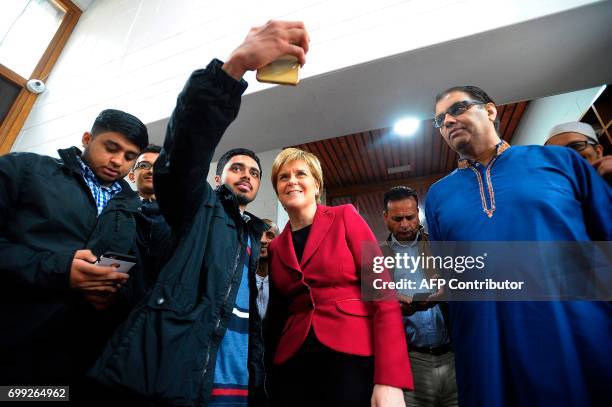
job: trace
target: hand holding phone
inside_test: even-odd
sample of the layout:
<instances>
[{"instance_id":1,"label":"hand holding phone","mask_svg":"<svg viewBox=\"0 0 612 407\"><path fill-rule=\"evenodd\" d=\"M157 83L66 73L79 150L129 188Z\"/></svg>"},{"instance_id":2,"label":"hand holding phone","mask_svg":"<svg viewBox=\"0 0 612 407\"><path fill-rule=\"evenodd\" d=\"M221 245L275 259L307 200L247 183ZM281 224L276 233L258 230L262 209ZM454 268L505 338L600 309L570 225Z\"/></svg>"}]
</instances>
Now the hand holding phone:
<instances>
[{"instance_id":1,"label":"hand holding phone","mask_svg":"<svg viewBox=\"0 0 612 407\"><path fill-rule=\"evenodd\" d=\"M108 265L101 265L96 263L97 257L88 249L75 251L70 270L70 287L83 291L90 292L90 291L103 292L110 294L117 292L117 284L124 282L129 278L129 274L118 272L116 268Z\"/></svg>"},{"instance_id":2,"label":"hand holding phone","mask_svg":"<svg viewBox=\"0 0 612 407\"><path fill-rule=\"evenodd\" d=\"M264 25L252 28L242 44L235 49L222 67L225 72L236 80L240 80L246 71L264 68L274 61L281 60L286 56L292 56L299 66L304 65L309 46L309 37L303 23L298 21L270 21ZM297 76L293 77L297 72L297 67L291 60L290 64L291 78L281 83L297 84ZM279 73L276 68L272 70L275 76ZM287 61L283 60L282 66L286 66ZM267 80L263 76L259 75L263 80Z\"/></svg>"},{"instance_id":3,"label":"hand holding phone","mask_svg":"<svg viewBox=\"0 0 612 407\"><path fill-rule=\"evenodd\" d=\"M112 252L105 252L100 258L96 264L104 266L115 266L116 271L123 273L128 273L131 268L135 265L137 260L135 256Z\"/></svg>"},{"instance_id":4,"label":"hand holding phone","mask_svg":"<svg viewBox=\"0 0 612 407\"><path fill-rule=\"evenodd\" d=\"M261 82L296 86L299 82L299 75L300 65L296 57L288 55L281 57L273 62L257 70L256 79Z\"/></svg>"}]
</instances>

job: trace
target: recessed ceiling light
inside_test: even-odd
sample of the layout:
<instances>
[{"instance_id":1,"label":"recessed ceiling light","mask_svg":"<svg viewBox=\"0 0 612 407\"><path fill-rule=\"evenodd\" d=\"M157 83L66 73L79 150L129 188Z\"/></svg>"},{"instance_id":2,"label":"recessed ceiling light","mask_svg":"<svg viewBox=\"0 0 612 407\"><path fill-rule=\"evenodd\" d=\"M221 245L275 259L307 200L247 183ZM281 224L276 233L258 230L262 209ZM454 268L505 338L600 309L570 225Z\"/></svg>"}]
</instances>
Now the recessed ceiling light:
<instances>
[{"instance_id":1,"label":"recessed ceiling light","mask_svg":"<svg viewBox=\"0 0 612 407\"><path fill-rule=\"evenodd\" d=\"M387 173L390 175L405 172L409 172L411 169L411 165L409 164L407 165L392 167L387 169Z\"/></svg>"},{"instance_id":2,"label":"recessed ceiling light","mask_svg":"<svg viewBox=\"0 0 612 407\"><path fill-rule=\"evenodd\" d=\"M393 130L396 134L400 135L405 136L413 135L419 127L420 123L416 118L405 118L398 121L394 126Z\"/></svg>"}]
</instances>

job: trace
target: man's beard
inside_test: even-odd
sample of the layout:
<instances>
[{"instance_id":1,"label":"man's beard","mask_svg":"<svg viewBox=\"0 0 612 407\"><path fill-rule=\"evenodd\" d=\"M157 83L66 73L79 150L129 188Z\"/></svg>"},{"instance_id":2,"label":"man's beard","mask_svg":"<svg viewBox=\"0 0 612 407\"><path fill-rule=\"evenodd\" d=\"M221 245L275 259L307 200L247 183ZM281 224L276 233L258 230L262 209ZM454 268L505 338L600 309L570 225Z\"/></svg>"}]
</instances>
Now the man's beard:
<instances>
[{"instance_id":1,"label":"man's beard","mask_svg":"<svg viewBox=\"0 0 612 407\"><path fill-rule=\"evenodd\" d=\"M239 206L245 206L249 204L249 203L253 201L254 200L245 195L241 193L234 192L237 202Z\"/></svg>"}]
</instances>

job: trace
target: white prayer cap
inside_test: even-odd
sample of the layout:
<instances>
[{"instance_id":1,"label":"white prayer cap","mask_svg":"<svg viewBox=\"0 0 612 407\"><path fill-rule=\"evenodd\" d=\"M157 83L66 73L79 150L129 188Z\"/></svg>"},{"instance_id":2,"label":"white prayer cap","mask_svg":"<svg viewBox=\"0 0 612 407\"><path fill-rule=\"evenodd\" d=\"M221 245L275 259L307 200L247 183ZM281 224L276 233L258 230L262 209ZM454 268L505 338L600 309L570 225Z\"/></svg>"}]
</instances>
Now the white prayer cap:
<instances>
[{"instance_id":1,"label":"white prayer cap","mask_svg":"<svg viewBox=\"0 0 612 407\"><path fill-rule=\"evenodd\" d=\"M545 144L553 137L559 134L572 132L581 134L591 139L599 144L596 134L592 126L586 123L580 122L569 122L554 126L551 130Z\"/></svg>"}]
</instances>

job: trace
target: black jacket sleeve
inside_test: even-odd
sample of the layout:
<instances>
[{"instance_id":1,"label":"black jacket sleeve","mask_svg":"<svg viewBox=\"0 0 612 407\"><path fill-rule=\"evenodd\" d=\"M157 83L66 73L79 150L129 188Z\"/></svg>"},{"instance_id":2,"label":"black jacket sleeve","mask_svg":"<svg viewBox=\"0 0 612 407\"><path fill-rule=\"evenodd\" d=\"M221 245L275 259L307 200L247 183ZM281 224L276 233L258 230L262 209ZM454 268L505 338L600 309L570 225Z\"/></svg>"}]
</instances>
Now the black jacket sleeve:
<instances>
[{"instance_id":1,"label":"black jacket sleeve","mask_svg":"<svg viewBox=\"0 0 612 407\"><path fill-rule=\"evenodd\" d=\"M23 244L13 243L8 235L8 224L13 212L19 203L19 187L27 184L28 180L25 174L25 169L29 163L30 155L20 154L10 154L0 158L0 274L11 280L27 284L31 284L46 288L63 289L69 289L69 273L74 251L54 252L37 251Z\"/></svg>"},{"instance_id":2,"label":"black jacket sleeve","mask_svg":"<svg viewBox=\"0 0 612 407\"><path fill-rule=\"evenodd\" d=\"M161 210L166 220L175 231L179 231L194 215L197 209L212 191L211 186L205 181L215 149L226 129L236 117L240 108L241 96L248 84L243 80L237 81L221 70L222 62L215 59L205 69L194 71L177 99L177 103L168 124L163 150L155 164L154 178L155 192Z\"/></svg>"}]
</instances>

